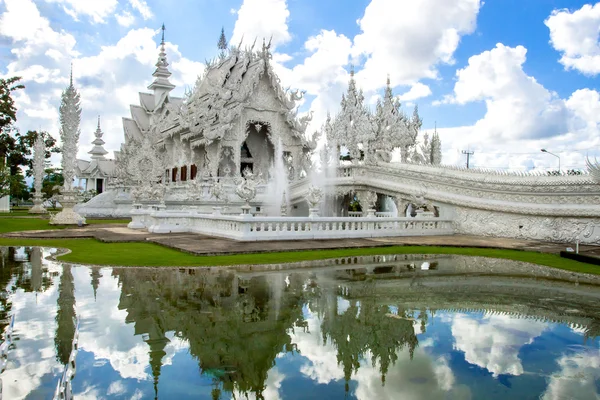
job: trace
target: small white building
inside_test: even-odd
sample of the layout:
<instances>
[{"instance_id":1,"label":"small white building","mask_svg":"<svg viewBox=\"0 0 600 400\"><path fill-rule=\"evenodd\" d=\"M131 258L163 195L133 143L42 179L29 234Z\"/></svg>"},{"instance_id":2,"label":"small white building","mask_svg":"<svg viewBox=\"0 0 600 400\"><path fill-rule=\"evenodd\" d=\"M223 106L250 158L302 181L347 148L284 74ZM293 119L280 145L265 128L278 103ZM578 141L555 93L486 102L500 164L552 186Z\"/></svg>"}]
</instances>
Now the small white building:
<instances>
[{"instance_id":1,"label":"small white building","mask_svg":"<svg viewBox=\"0 0 600 400\"><path fill-rule=\"evenodd\" d=\"M98 117L98 125L95 134L95 139L92 143L94 147L87 153L91 155L91 161L78 159L76 165L76 176L81 187L86 191L94 190L99 194L106 190L107 185L111 179L115 177L115 161L111 159L106 159L105 155L109 153L102 147L105 143L102 138L103 134L100 125L100 117Z\"/></svg>"}]
</instances>

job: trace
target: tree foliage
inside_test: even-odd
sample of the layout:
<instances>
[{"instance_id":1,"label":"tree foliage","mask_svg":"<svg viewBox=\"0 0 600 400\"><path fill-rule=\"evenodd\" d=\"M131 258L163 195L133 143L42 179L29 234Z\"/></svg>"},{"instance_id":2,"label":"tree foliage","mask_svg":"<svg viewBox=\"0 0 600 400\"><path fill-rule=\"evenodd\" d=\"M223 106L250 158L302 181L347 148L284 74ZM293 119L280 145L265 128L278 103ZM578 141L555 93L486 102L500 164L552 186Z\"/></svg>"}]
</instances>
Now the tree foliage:
<instances>
[{"instance_id":1,"label":"tree foliage","mask_svg":"<svg viewBox=\"0 0 600 400\"><path fill-rule=\"evenodd\" d=\"M12 77L7 79L0 78L0 130L4 131L5 128L11 126L16 120L17 109L14 100L12 96L12 92L19 89L25 89L24 85L18 83L21 79L21 77Z\"/></svg>"},{"instance_id":2,"label":"tree foliage","mask_svg":"<svg viewBox=\"0 0 600 400\"><path fill-rule=\"evenodd\" d=\"M64 179L62 174L59 169L53 168L49 168L45 170L45 175L43 180L42 187L43 198L51 203L52 208L56 208L57 196L59 193L59 188L64 184Z\"/></svg>"}]
</instances>

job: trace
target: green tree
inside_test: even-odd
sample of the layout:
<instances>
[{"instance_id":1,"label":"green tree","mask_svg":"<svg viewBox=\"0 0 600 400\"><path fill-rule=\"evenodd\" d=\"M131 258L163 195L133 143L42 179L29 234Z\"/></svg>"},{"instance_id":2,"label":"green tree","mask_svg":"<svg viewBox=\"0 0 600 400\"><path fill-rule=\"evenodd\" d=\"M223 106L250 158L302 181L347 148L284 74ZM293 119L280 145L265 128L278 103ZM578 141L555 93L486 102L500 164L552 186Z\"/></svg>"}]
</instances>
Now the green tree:
<instances>
[{"instance_id":1,"label":"green tree","mask_svg":"<svg viewBox=\"0 0 600 400\"><path fill-rule=\"evenodd\" d=\"M25 89L24 85L18 83L21 79L21 77L13 77L6 79L0 77L0 130L4 131L4 129L12 125L16 120L17 109L12 96L12 92L19 89Z\"/></svg>"},{"instance_id":2,"label":"green tree","mask_svg":"<svg viewBox=\"0 0 600 400\"><path fill-rule=\"evenodd\" d=\"M4 157L0 159L0 197L3 197L9 194L10 188L10 173L8 168L6 164L6 160Z\"/></svg>"},{"instance_id":3,"label":"green tree","mask_svg":"<svg viewBox=\"0 0 600 400\"><path fill-rule=\"evenodd\" d=\"M25 178L19 169L16 174L9 176L10 182L10 196L14 199L26 200L30 198L30 193L26 184Z\"/></svg>"},{"instance_id":4,"label":"green tree","mask_svg":"<svg viewBox=\"0 0 600 400\"><path fill-rule=\"evenodd\" d=\"M51 203L52 208L56 208L56 203L57 201L56 196L59 192L59 187L63 185L64 181L63 176L59 169L55 168L47 168L45 171L45 175L43 180L42 187L43 198Z\"/></svg>"}]
</instances>

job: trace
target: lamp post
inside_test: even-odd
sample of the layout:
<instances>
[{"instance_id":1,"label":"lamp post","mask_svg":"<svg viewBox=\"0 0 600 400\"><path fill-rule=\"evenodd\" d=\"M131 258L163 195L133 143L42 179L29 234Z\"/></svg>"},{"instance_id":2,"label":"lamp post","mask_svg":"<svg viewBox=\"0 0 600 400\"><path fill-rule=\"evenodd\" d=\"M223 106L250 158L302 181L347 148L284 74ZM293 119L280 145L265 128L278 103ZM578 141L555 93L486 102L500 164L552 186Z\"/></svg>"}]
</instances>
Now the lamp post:
<instances>
[{"instance_id":1,"label":"lamp post","mask_svg":"<svg viewBox=\"0 0 600 400\"><path fill-rule=\"evenodd\" d=\"M560 161L560 157L557 155L553 153L548 151L545 149L541 149L541 152L547 153L552 155L558 158L558 169L559 175L561 170Z\"/></svg>"}]
</instances>

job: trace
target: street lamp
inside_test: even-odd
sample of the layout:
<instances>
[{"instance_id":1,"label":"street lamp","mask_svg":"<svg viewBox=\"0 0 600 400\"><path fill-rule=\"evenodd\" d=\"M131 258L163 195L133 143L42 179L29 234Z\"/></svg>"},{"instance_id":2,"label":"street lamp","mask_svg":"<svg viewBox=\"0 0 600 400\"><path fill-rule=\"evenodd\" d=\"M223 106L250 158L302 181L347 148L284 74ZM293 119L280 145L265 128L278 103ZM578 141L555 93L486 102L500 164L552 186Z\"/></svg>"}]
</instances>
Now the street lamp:
<instances>
[{"instance_id":1,"label":"street lamp","mask_svg":"<svg viewBox=\"0 0 600 400\"><path fill-rule=\"evenodd\" d=\"M558 158L558 167L559 175L561 170L560 163L560 157L557 155L553 153L548 151L545 149L541 149L541 152L547 153L552 155Z\"/></svg>"}]
</instances>

